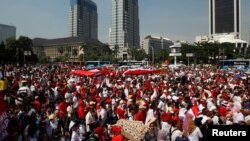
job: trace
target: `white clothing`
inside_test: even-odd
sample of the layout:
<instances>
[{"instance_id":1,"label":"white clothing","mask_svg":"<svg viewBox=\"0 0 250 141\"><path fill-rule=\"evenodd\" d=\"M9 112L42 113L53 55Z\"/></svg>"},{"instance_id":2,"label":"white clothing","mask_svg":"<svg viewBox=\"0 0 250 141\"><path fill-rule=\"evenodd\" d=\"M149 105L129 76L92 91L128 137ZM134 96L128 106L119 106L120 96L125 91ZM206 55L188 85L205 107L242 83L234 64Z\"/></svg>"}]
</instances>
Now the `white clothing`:
<instances>
[{"instance_id":1,"label":"white clothing","mask_svg":"<svg viewBox=\"0 0 250 141\"><path fill-rule=\"evenodd\" d=\"M58 120L56 119L51 121L50 120L50 125L52 129L56 129L58 126Z\"/></svg>"},{"instance_id":2,"label":"white clothing","mask_svg":"<svg viewBox=\"0 0 250 141\"><path fill-rule=\"evenodd\" d=\"M153 120L151 119L156 119L155 115L154 114L154 110L153 109L149 109L147 112L146 118L145 122L146 120L145 124L147 124L147 123L150 119Z\"/></svg>"},{"instance_id":3,"label":"white clothing","mask_svg":"<svg viewBox=\"0 0 250 141\"><path fill-rule=\"evenodd\" d=\"M95 122L95 118L94 117L91 113L90 111L89 111L86 116L86 131L88 132L92 131L90 129L90 124L94 123Z\"/></svg>"},{"instance_id":4,"label":"white clothing","mask_svg":"<svg viewBox=\"0 0 250 141\"><path fill-rule=\"evenodd\" d=\"M147 112L146 118L146 122L148 118L155 117L154 112L154 110L153 109L149 109Z\"/></svg>"},{"instance_id":5,"label":"white clothing","mask_svg":"<svg viewBox=\"0 0 250 141\"><path fill-rule=\"evenodd\" d=\"M78 133L75 131L72 132L71 141L81 141L81 139L79 133Z\"/></svg>"},{"instance_id":6,"label":"white clothing","mask_svg":"<svg viewBox=\"0 0 250 141\"><path fill-rule=\"evenodd\" d=\"M106 109L101 108L103 109L100 110L100 114L101 120L105 121L107 118L107 113Z\"/></svg>"},{"instance_id":7,"label":"white clothing","mask_svg":"<svg viewBox=\"0 0 250 141\"><path fill-rule=\"evenodd\" d=\"M198 139L203 137L203 135L198 127L196 127L196 128L192 133L188 135L189 140L192 141L198 141L200 140Z\"/></svg>"},{"instance_id":8,"label":"white clothing","mask_svg":"<svg viewBox=\"0 0 250 141\"><path fill-rule=\"evenodd\" d=\"M152 102L154 98L157 98L157 92L155 88L153 92L153 93L150 99L151 99Z\"/></svg>"},{"instance_id":9,"label":"white clothing","mask_svg":"<svg viewBox=\"0 0 250 141\"><path fill-rule=\"evenodd\" d=\"M240 111L239 113L235 112L234 114L233 112L233 123L239 123L240 121L244 121L244 117L242 113Z\"/></svg>"},{"instance_id":10,"label":"white clothing","mask_svg":"<svg viewBox=\"0 0 250 141\"><path fill-rule=\"evenodd\" d=\"M186 108L181 108L179 112L179 115L178 115L181 120L184 120L185 116L185 114L187 110Z\"/></svg>"},{"instance_id":11,"label":"white clothing","mask_svg":"<svg viewBox=\"0 0 250 141\"><path fill-rule=\"evenodd\" d=\"M72 102L72 97L73 97L72 93L70 93L66 92L65 96L65 100L67 104L68 103Z\"/></svg>"},{"instance_id":12,"label":"white clothing","mask_svg":"<svg viewBox=\"0 0 250 141\"><path fill-rule=\"evenodd\" d=\"M213 121L214 126L215 125L219 125L219 117L218 116L214 116L212 119Z\"/></svg>"},{"instance_id":13,"label":"white clothing","mask_svg":"<svg viewBox=\"0 0 250 141\"><path fill-rule=\"evenodd\" d=\"M162 128L164 130L168 131L168 133L171 127L171 125L166 122L161 122Z\"/></svg>"},{"instance_id":14,"label":"white clothing","mask_svg":"<svg viewBox=\"0 0 250 141\"><path fill-rule=\"evenodd\" d=\"M79 94L80 92L80 88L82 88L78 85L76 86L76 90Z\"/></svg>"},{"instance_id":15,"label":"white clothing","mask_svg":"<svg viewBox=\"0 0 250 141\"><path fill-rule=\"evenodd\" d=\"M129 96L129 92L127 88L125 88L124 91L124 93L127 99L129 99L128 94Z\"/></svg>"},{"instance_id":16,"label":"white clothing","mask_svg":"<svg viewBox=\"0 0 250 141\"><path fill-rule=\"evenodd\" d=\"M166 103L165 105L160 99L160 101L157 107L158 108L163 111L166 111L166 106L165 108Z\"/></svg>"},{"instance_id":17,"label":"white clothing","mask_svg":"<svg viewBox=\"0 0 250 141\"><path fill-rule=\"evenodd\" d=\"M183 133L180 130L177 129L177 130L175 130L176 128L174 127L171 128L172 135L171 135L171 141L175 141L176 137L180 136L181 137ZM175 130L175 131L174 130ZM174 131L174 132L173 131Z\"/></svg>"},{"instance_id":18,"label":"white clothing","mask_svg":"<svg viewBox=\"0 0 250 141\"><path fill-rule=\"evenodd\" d=\"M81 140L84 140L85 138L86 130L84 124L80 124L79 127L79 133Z\"/></svg>"}]
</instances>

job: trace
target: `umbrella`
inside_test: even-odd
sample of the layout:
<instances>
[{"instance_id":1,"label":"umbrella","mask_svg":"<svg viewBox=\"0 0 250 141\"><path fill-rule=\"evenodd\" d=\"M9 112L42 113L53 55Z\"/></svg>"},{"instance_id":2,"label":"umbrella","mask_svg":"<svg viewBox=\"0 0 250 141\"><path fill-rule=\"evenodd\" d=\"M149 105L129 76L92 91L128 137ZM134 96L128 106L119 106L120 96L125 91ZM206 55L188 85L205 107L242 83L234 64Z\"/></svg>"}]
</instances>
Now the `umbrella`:
<instances>
[{"instance_id":1,"label":"umbrella","mask_svg":"<svg viewBox=\"0 0 250 141\"><path fill-rule=\"evenodd\" d=\"M132 121L121 119L119 120L118 120L116 125L118 125L122 127L122 131L121 134L130 141L141 141L144 137L147 132L148 132L150 127L143 124L143 122L139 121Z\"/></svg>"}]
</instances>

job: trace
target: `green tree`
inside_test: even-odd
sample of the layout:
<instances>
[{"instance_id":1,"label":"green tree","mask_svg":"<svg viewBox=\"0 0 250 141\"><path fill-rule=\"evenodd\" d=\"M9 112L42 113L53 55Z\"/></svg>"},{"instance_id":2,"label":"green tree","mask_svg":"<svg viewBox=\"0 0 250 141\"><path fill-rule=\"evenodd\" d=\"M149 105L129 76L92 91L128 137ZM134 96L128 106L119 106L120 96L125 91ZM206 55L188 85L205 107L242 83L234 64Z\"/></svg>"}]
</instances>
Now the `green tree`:
<instances>
[{"instance_id":1,"label":"green tree","mask_svg":"<svg viewBox=\"0 0 250 141\"><path fill-rule=\"evenodd\" d=\"M60 54L62 57L62 53L63 54L65 50L63 49L65 48L61 46L57 48L57 50Z\"/></svg>"},{"instance_id":2,"label":"green tree","mask_svg":"<svg viewBox=\"0 0 250 141\"><path fill-rule=\"evenodd\" d=\"M135 61L136 60L140 61L146 59L144 58L148 58L148 55L146 53L144 49L141 49L137 50L135 57Z\"/></svg>"},{"instance_id":3,"label":"green tree","mask_svg":"<svg viewBox=\"0 0 250 141\"><path fill-rule=\"evenodd\" d=\"M128 51L127 49L128 54L131 58L131 60L137 60L135 59L138 53L138 49L140 48L137 47L128 47Z\"/></svg>"},{"instance_id":4,"label":"green tree","mask_svg":"<svg viewBox=\"0 0 250 141\"><path fill-rule=\"evenodd\" d=\"M2 41L0 45L0 50L4 50L5 49L5 45L3 41Z\"/></svg>"},{"instance_id":5,"label":"green tree","mask_svg":"<svg viewBox=\"0 0 250 141\"><path fill-rule=\"evenodd\" d=\"M114 47L113 54L114 52L114 56L116 59L119 53L119 46L116 44Z\"/></svg>"},{"instance_id":6,"label":"green tree","mask_svg":"<svg viewBox=\"0 0 250 141\"><path fill-rule=\"evenodd\" d=\"M72 54L73 56L77 56L78 54L78 48L77 50L76 48L72 50Z\"/></svg>"},{"instance_id":7,"label":"green tree","mask_svg":"<svg viewBox=\"0 0 250 141\"><path fill-rule=\"evenodd\" d=\"M33 44L32 40L28 37L24 36L20 36L17 41L15 38L9 38L6 40L5 47L5 51L4 49L6 59L4 60L8 62L12 62L16 61L18 63L25 63L23 62L26 57L28 62L32 61L33 62L37 60L37 56L35 55L34 54L32 50ZM30 52L26 55L25 56L25 51L26 51ZM15 54L10 56L9 54ZM7 54L8 56L8 57L6 56Z\"/></svg>"},{"instance_id":8,"label":"green tree","mask_svg":"<svg viewBox=\"0 0 250 141\"><path fill-rule=\"evenodd\" d=\"M246 58L250 59L250 45L249 45L246 51Z\"/></svg>"},{"instance_id":9,"label":"green tree","mask_svg":"<svg viewBox=\"0 0 250 141\"><path fill-rule=\"evenodd\" d=\"M26 63L31 61L31 58L33 58L32 62L33 61L36 59L37 59L37 57L33 55L32 48L33 44L32 40L28 37L24 36L20 36L17 41L17 45L19 49L19 52L22 53L18 56L23 59L21 60L23 61L18 60L21 61L19 62ZM26 52L29 52L27 55Z\"/></svg>"},{"instance_id":10,"label":"green tree","mask_svg":"<svg viewBox=\"0 0 250 141\"><path fill-rule=\"evenodd\" d=\"M112 51L109 46L108 44L104 44L101 48L101 59L100 60L108 61L112 61Z\"/></svg>"},{"instance_id":11,"label":"green tree","mask_svg":"<svg viewBox=\"0 0 250 141\"><path fill-rule=\"evenodd\" d=\"M12 56L8 56L8 59L6 61L12 62L16 61L14 62L19 63L19 60L21 53L16 40L15 38L8 38L7 40L6 38L5 47L5 56L7 57L6 55L10 54L14 54Z\"/></svg>"},{"instance_id":12,"label":"green tree","mask_svg":"<svg viewBox=\"0 0 250 141\"><path fill-rule=\"evenodd\" d=\"M168 58L168 54L169 54L167 50L165 49L160 49L160 50L155 52L155 56L154 54L155 60L154 59L155 63L160 63L167 59Z\"/></svg>"},{"instance_id":13,"label":"green tree","mask_svg":"<svg viewBox=\"0 0 250 141\"><path fill-rule=\"evenodd\" d=\"M83 54L80 54L78 57L78 61L83 61L84 57L83 59Z\"/></svg>"},{"instance_id":14,"label":"green tree","mask_svg":"<svg viewBox=\"0 0 250 141\"><path fill-rule=\"evenodd\" d=\"M23 50L26 51L31 51L32 49L33 44L32 40L28 37L24 36L20 36L18 40L17 41L18 47Z\"/></svg>"},{"instance_id":15,"label":"green tree","mask_svg":"<svg viewBox=\"0 0 250 141\"><path fill-rule=\"evenodd\" d=\"M4 42L2 41L0 45L0 61L1 59L0 63L6 62L5 61L6 54Z\"/></svg>"},{"instance_id":16,"label":"green tree","mask_svg":"<svg viewBox=\"0 0 250 141\"><path fill-rule=\"evenodd\" d=\"M69 60L69 59L71 56L71 47L70 46L66 46L64 47L66 52L65 54L65 58L67 59L68 62Z\"/></svg>"},{"instance_id":17,"label":"green tree","mask_svg":"<svg viewBox=\"0 0 250 141\"><path fill-rule=\"evenodd\" d=\"M101 51L98 47L98 46L93 45L84 43L81 48L83 48L84 56L83 54L84 61L97 60L98 60L98 59L100 56L100 51Z\"/></svg>"}]
</instances>

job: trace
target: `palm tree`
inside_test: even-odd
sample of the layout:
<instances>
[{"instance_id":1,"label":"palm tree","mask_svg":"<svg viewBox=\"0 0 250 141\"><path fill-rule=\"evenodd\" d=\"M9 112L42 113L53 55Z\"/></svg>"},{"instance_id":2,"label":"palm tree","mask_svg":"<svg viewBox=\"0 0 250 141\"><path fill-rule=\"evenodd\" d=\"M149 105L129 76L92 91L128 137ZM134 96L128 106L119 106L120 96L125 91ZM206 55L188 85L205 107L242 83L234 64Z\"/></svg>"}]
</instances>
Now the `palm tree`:
<instances>
[{"instance_id":1,"label":"palm tree","mask_svg":"<svg viewBox=\"0 0 250 141\"><path fill-rule=\"evenodd\" d=\"M65 46L66 53L65 56L69 62L69 59L71 56L70 52L71 54L71 47L69 46Z\"/></svg>"},{"instance_id":2,"label":"palm tree","mask_svg":"<svg viewBox=\"0 0 250 141\"><path fill-rule=\"evenodd\" d=\"M72 50L72 56L77 56L78 54L78 50L76 48Z\"/></svg>"},{"instance_id":3,"label":"palm tree","mask_svg":"<svg viewBox=\"0 0 250 141\"><path fill-rule=\"evenodd\" d=\"M116 59L119 52L119 46L116 44L114 47L114 51L113 52Z\"/></svg>"},{"instance_id":4,"label":"palm tree","mask_svg":"<svg viewBox=\"0 0 250 141\"><path fill-rule=\"evenodd\" d=\"M71 47L69 46L65 46L65 49L68 54L71 52Z\"/></svg>"},{"instance_id":5,"label":"palm tree","mask_svg":"<svg viewBox=\"0 0 250 141\"><path fill-rule=\"evenodd\" d=\"M65 50L64 51L64 47L61 46L57 48L57 50L60 54L61 56L63 54Z\"/></svg>"}]
</instances>

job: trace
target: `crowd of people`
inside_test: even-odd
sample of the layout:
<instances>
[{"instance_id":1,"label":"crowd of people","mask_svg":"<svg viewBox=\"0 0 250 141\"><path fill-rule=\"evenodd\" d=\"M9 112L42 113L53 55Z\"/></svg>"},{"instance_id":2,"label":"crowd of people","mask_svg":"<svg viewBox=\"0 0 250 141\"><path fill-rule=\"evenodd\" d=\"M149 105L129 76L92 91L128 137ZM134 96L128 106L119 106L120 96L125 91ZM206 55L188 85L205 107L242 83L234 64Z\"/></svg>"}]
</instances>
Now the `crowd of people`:
<instances>
[{"instance_id":1,"label":"crowd of people","mask_svg":"<svg viewBox=\"0 0 250 141\"><path fill-rule=\"evenodd\" d=\"M72 70L83 69L83 67L63 64L57 65L28 65L24 67L20 67L12 65L5 65L0 68L0 94L4 96L5 104L7 104L7 112L9 116L8 133L6 140L17 141L103 141L124 141L129 140L122 133L123 127L116 124L120 119L131 121L139 121L149 127L148 131L142 140L149 141L176 141L180 140L199 141L207 141L207 130L210 125L250 125L250 75L240 71L235 70L227 71L205 66L194 67L164 68L165 71L157 74L137 75L125 75L121 72L103 75L83 76L79 76L72 74Z\"/></svg>"}]
</instances>

